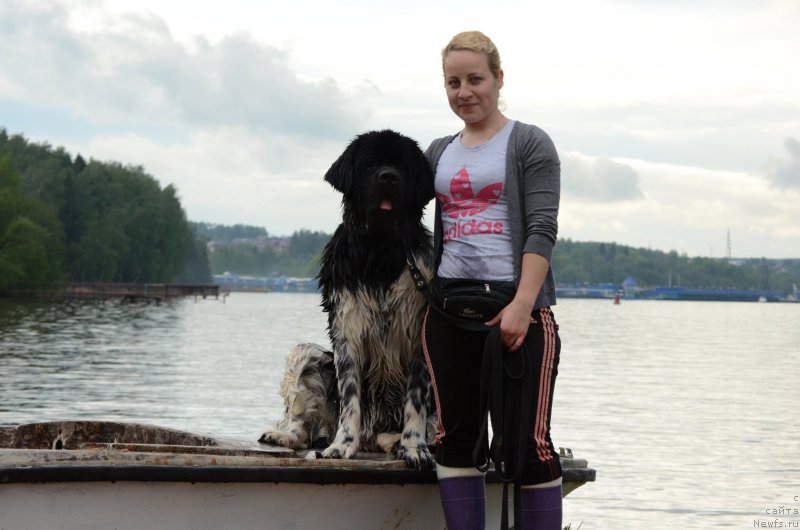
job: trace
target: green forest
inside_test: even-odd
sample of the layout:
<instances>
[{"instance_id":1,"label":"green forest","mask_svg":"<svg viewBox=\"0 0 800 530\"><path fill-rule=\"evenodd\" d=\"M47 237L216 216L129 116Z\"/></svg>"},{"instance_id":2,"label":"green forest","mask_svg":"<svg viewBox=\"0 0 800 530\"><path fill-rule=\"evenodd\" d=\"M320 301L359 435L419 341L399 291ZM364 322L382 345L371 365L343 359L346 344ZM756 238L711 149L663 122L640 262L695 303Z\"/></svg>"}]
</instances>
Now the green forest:
<instances>
[{"instance_id":1,"label":"green forest","mask_svg":"<svg viewBox=\"0 0 800 530\"><path fill-rule=\"evenodd\" d=\"M163 187L140 167L125 166L112 162L85 161L80 155L73 157L61 148L55 149L48 145L31 143L19 135L10 136L0 128L0 291L36 284L59 282L168 282L209 283L211 278L205 244L195 237L174 188L170 186Z\"/></svg>"},{"instance_id":2,"label":"green forest","mask_svg":"<svg viewBox=\"0 0 800 530\"><path fill-rule=\"evenodd\" d=\"M20 135L9 135L0 127L0 293L33 284L65 282L211 283L213 274L228 272L245 275L311 277L317 275L319 257L331 234L301 229L288 237L271 237L265 228L239 224L225 225L189 221L173 186L163 187L140 166L125 166L115 162L88 161L46 144L31 143ZM609 283L619 285L627 278L634 278L640 286L668 286L778 290L788 294L800 283L800 259L733 259L694 257L609 243L582 242L559 240L552 258L558 284L573 285Z\"/></svg>"}]
</instances>

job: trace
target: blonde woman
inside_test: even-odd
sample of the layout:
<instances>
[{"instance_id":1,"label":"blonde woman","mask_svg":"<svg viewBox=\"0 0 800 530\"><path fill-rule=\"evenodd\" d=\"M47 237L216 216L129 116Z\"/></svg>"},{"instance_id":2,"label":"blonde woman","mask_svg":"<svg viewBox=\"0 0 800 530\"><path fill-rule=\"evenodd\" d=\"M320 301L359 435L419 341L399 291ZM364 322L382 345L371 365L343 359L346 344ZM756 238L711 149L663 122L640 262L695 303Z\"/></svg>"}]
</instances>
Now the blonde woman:
<instances>
[{"instance_id":1,"label":"blonde woman","mask_svg":"<svg viewBox=\"0 0 800 530\"><path fill-rule=\"evenodd\" d=\"M499 325L501 342L508 350L524 355L535 376L532 396L530 426L522 472L521 521L515 521L515 529L561 529L561 466L550 436L550 413L560 351L559 330L550 307L555 304L555 287L549 260L556 240L560 187L560 163L552 141L542 129L507 118L497 105L504 77L495 43L477 30L457 34L442 51L444 82L450 108L464 122L460 133L435 140L425 153L435 174L436 208L434 239L436 264L434 284L440 286L453 278L512 283L516 294L499 313L486 323L486 329ZM485 528L485 498L484 475L475 467L472 457L483 419L479 398L480 374L484 340L488 332L463 330L436 311L427 310L423 332L424 348L433 383L439 419L436 458L442 503L449 530Z\"/></svg>"}]
</instances>

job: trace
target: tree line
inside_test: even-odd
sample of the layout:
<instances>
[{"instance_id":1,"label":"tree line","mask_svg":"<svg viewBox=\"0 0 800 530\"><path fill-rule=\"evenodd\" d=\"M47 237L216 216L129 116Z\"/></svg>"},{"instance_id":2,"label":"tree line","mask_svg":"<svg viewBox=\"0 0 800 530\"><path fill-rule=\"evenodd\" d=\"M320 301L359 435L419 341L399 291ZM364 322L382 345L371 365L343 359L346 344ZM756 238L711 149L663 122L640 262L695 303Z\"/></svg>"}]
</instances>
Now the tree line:
<instances>
[{"instance_id":1,"label":"tree line","mask_svg":"<svg viewBox=\"0 0 800 530\"><path fill-rule=\"evenodd\" d=\"M209 259L213 274L221 274L227 272L261 277L278 276L303 277L315 277L319 270L319 260L324 247L332 235L322 232L303 229L294 232L289 238L270 238L266 229L244 225L224 226L198 222L195 229L198 236L207 238L211 243Z\"/></svg>"},{"instance_id":2,"label":"tree line","mask_svg":"<svg viewBox=\"0 0 800 530\"><path fill-rule=\"evenodd\" d=\"M159 282L209 283L211 278L205 243L195 236L173 186L163 187L140 166L124 166L115 162L86 161L79 155L73 157L63 149L29 142L20 135L9 136L4 129L0 129L0 291L49 282Z\"/></svg>"},{"instance_id":3,"label":"tree line","mask_svg":"<svg viewBox=\"0 0 800 530\"><path fill-rule=\"evenodd\" d=\"M681 255L674 251L665 252L602 242L578 242L563 238L556 245L552 259L556 281L561 285L612 284L619 286L628 278L633 278L642 287L677 286L691 288L723 288L776 290L787 294L793 292L795 285L800 285L800 259L771 260L762 258L732 260ZM226 271L257 276L279 275L313 277L319 271L319 256L330 235L322 232L298 231L288 241L287 249L282 253L272 248L259 249L255 239L248 239L247 234L253 234L254 227L240 225L238 229L228 231L229 237L225 244L218 246L209 254L213 274L220 274Z\"/></svg>"},{"instance_id":4,"label":"tree line","mask_svg":"<svg viewBox=\"0 0 800 530\"><path fill-rule=\"evenodd\" d=\"M735 259L700 257L691 257L680 255L675 251L668 252L624 246L613 243L577 242L565 239L556 244L552 259L556 280L561 285L571 285L612 283L619 286L628 278L633 278L640 287L669 287L777 290L787 294L793 292L795 285L800 285L800 259Z\"/></svg>"},{"instance_id":5,"label":"tree line","mask_svg":"<svg viewBox=\"0 0 800 530\"><path fill-rule=\"evenodd\" d=\"M209 241L219 241L225 243L230 243L236 240L264 238L269 237L269 234L265 228L242 224L226 225L203 222L198 222L193 224L196 235Z\"/></svg>"}]
</instances>

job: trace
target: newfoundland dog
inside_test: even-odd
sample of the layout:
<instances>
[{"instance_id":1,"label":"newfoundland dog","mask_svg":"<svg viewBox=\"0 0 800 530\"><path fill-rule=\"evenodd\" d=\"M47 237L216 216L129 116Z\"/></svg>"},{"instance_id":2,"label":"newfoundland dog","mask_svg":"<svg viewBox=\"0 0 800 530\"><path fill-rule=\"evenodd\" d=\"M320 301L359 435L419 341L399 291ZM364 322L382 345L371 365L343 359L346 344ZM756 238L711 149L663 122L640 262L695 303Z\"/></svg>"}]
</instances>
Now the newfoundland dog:
<instances>
[{"instance_id":1,"label":"newfoundland dog","mask_svg":"<svg viewBox=\"0 0 800 530\"><path fill-rule=\"evenodd\" d=\"M428 468L433 463L428 444L433 428L430 381L421 346L421 322L426 303L408 273L407 258L412 255L422 273L430 279L432 267L431 233L421 222L424 208L434 195L432 170L415 141L392 130L372 131L356 137L326 173L325 180L342 194L342 221L322 253L319 277L323 309L328 315L328 330L333 352L315 344L300 344L287 353L286 368L280 391L286 405L284 417L262 434L260 441L298 449L323 446L322 456L332 458L354 458L359 450L394 452L411 467Z\"/></svg>"}]
</instances>

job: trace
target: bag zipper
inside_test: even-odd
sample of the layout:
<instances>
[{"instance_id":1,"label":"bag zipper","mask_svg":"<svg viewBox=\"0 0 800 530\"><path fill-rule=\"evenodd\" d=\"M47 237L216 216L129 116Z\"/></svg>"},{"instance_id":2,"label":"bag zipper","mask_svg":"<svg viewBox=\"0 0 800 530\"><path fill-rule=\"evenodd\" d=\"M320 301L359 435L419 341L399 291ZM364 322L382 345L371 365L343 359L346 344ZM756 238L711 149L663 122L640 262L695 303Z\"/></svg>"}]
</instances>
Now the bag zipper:
<instances>
[{"instance_id":1,"label":"bag zipper","mask_svg":"<svg viewBox=\"0 0 800 530\"><path fill-rule=\"evenodd\" d=\"M489 283L483 283L486 295L487 294L491 294L491 288ZM442 309L446 309L447 300L449 299L445 298L442 302Z\"/></svg>"}]
</instances>

